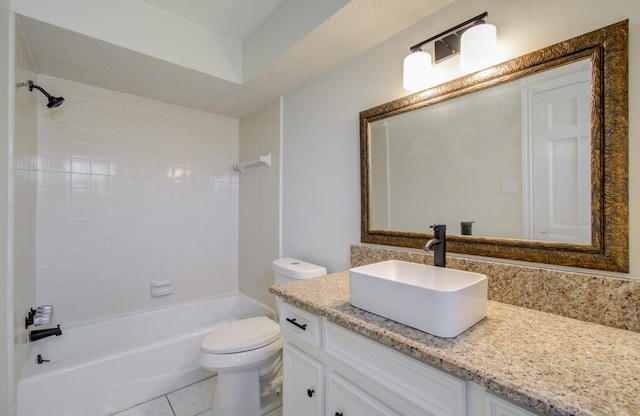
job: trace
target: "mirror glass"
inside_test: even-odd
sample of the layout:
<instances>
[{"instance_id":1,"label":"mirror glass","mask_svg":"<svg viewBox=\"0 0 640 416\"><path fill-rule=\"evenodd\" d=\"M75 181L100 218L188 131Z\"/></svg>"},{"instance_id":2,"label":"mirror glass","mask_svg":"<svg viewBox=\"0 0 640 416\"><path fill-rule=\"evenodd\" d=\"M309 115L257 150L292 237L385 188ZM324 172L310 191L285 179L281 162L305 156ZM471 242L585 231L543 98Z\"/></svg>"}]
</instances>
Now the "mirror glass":
<instances>
[{"instance_id":1,"label":"mirror glass","mask_svg":"<svg viewBox=\"0 0 640 416\"><path fill-rule=\"evenodd\" d=\"M591 149L590 132L591 62L588 57L575 62L408 112L370 123L371 187L371 225L373 229L422 232L432 223L448 224L448 233L494 237L591 243L591 178L590 161Z\"/></svg>"},{"instance_id":2,"label":"mirror glass","mask_svg":"<svg viewBox=\"0 0 640 416\"><path fill-rule=\"evenodd\" d=\"M429 224L447 224L447 249L453 252L614 271L628 271L628 92L627 47L628 21L623 21L421 92L360 112L361 174L361 242L421 248L431 236Z\"/></svg>"}]
</instances>

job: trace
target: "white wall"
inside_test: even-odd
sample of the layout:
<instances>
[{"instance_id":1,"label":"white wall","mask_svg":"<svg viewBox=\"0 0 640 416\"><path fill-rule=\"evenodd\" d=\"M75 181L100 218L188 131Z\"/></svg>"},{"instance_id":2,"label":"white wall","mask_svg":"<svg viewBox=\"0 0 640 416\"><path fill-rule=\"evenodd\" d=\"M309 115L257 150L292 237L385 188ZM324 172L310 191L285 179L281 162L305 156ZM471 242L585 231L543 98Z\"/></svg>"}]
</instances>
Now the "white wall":
<instances>
[{"instance_id":1,"label":"white wall","mask_svg":"<svg viewBox=\"0 0 640 416\"><path fill-rule=\"evenodd\" d=\"M250 161L271 153L271 167L260 165L248 168L244 172L239 174L240 233L239 238L239 261L240 291L275 309L275 297L268 293L268 288L273 284L272 261L279 256L280 239L279 235L280 180L281 104L279 99L270 104L240 119L240 160Z\"/></svg>"},{"instance_id":2,"label":"white wall","mask_svg":"<svg viewBox=\"0 0 640 416\"><path fill-rule=\"evenodd\" d=\"M13 298L13 331L15 380L17 381L20 371L29 353L29 345L27 339L27 331L24 326L24 319L29 311L35 304L36 261L35 257L36 249L35 237L36 217L37 165L37 113L38 97L28 89L27 81L36 79L35 70L19 25L17 23L15 39L15 79L16 85L15 94L14 137L12 141L12 167L11 171L12 185L10 212L12 216L11 247L11 273L14 279Z\"/></svg>"},{"instance_id":3,"label":"white wall","mask_svg":"<svg viewBox=\"0 0 640 416\"><path fill-rule=\"evenodd\" d=\"M65 96L66 102L55 110L46 109L44 97L39 97L37 244L37 304L54 304L57 323L85 321L231 292L238 291L238 177L231 167L238 159L238 120L39 74L38 83L52 94ZM173 280L174 294L164 297L150 298L150 283Z\"/></svg>"},{"instance_id":4,"label":"white wall","mask_svg":"<svg viewBox=\"0 0 640 416\"><path fill-rule=\"evenodd\" d=\"M283 254L295 256L325 265L332 271L344 270L349 267L348 254L349 245L360 242L360 204L358 115L360 111L406 95L402 87L402 61L410 46L485 11L489 11L489 21L497 26L502 59L509 59L628 18L630 22L630 75L634 74L640 66L640 52L632 46L640 43L640 2L628 0L613 0L606 2L595 0L543 0L532 2L525 0L458 0L440 11L324 76L302 86L284 96L283 193ZM631 275L640 277L640 150L640 126L630 123L630 249ZM462 73L457 68L459 58L453 58L435 67L433 85L459 77ZM631 75L629 95L630 120L640 120L640 84Z\"/></svg>"},{"instance_id":5,"label":"white wall","mask_svg":"<svg viewBox=\"0 0 640 416\"><path fill-rule=\"evenodd\" d=\"M8 261L8 255L9 221L8 210L0 209L0 333L0 405L9 416L15 414L15 389L13 367L13 277L9 274ZM9 10L10 0L0 0L0 166L2 170L0 174L0 207L9 207L9 201L9 145L9 141L12 128L11 118L13 105L13 59L11 55L14 38L14 20Z\"/></svg>"}]
</instances>

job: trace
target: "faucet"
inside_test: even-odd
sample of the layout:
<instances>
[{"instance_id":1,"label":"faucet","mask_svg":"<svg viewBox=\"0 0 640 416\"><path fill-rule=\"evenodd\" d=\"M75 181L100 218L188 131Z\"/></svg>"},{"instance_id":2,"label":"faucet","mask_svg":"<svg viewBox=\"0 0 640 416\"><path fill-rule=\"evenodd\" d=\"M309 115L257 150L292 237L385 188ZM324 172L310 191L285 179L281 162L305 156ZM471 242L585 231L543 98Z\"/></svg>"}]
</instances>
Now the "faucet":
<instances>
[{"instance_id":1,"label":"faucet","mask_svg":"<svg viewBox=\"0 0 640 416\"><path fill-rule=\"evenodd\" d=\"M62 331L59 324L56 328L49 328L40 330L36 330L30 331L29 335L29 339L31 342L35 341L52 336L58 336L62 335Z\"/></svg>"},{"instance_id":2,"label":"faucet","mask_svg":"<svg viewBox=\"0 0 640 416\"><path fill-rule=\"evenodd\" d=\"M438 224L434 224L429 227L433 229L434 237L428 241L423 248L423 250L427 251L434 250L434 265L440 267L446 267L446 225Z\"/></svg>"}]
</instances>

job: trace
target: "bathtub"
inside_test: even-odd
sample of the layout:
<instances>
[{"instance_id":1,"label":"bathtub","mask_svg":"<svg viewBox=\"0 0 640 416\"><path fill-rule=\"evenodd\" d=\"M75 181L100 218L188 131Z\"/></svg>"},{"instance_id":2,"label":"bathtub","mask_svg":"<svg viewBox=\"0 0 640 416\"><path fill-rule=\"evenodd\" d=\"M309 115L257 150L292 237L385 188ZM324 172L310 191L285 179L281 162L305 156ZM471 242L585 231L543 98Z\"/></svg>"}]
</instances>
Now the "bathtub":
<instances>
[{"instance_id":1,"label":"bathtub","mask_svg":"<svg viewBox=\"0 0 640 416\"><path fill-rule=\"evenodd\" d=\"M226 322L256 316L265 315L275 319L274 311L262 304L242 294L231 294L115 318L75 327L62 325L63 335L33 342L30 355L23 369L17 386L18 404L18 416L75 416L108 415L170 392L213 375L197 366L196 360L201 341L208 332ZM38 353L52 362L36 363Z\"/></svg>"}]
</instances>

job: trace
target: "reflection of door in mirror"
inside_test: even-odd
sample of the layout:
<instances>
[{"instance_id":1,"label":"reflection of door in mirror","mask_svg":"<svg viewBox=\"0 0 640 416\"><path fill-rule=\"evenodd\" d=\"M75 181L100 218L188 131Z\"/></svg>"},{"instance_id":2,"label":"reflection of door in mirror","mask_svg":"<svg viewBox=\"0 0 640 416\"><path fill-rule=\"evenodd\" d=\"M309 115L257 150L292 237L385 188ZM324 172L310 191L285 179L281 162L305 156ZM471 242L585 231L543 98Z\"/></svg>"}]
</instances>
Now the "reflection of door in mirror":
<instances>
[{"instance_id":1,"label":"reflection of door in mirror","mask_svg":"<svg viewBox=\"0 0 640 416\"><path fill-rule=\"evenodd\" d=\"M590 134L590 87L588 65L580 62L571 65L577 66L577 71L556 79L542 81L523 89L523 161L523 200L524 238L538 240L589 243L591 239L591 220L590 181L591 177L590 158L591 151ZM581 71L580 65L587 68Z\"/></svg>"}]
</instances>

